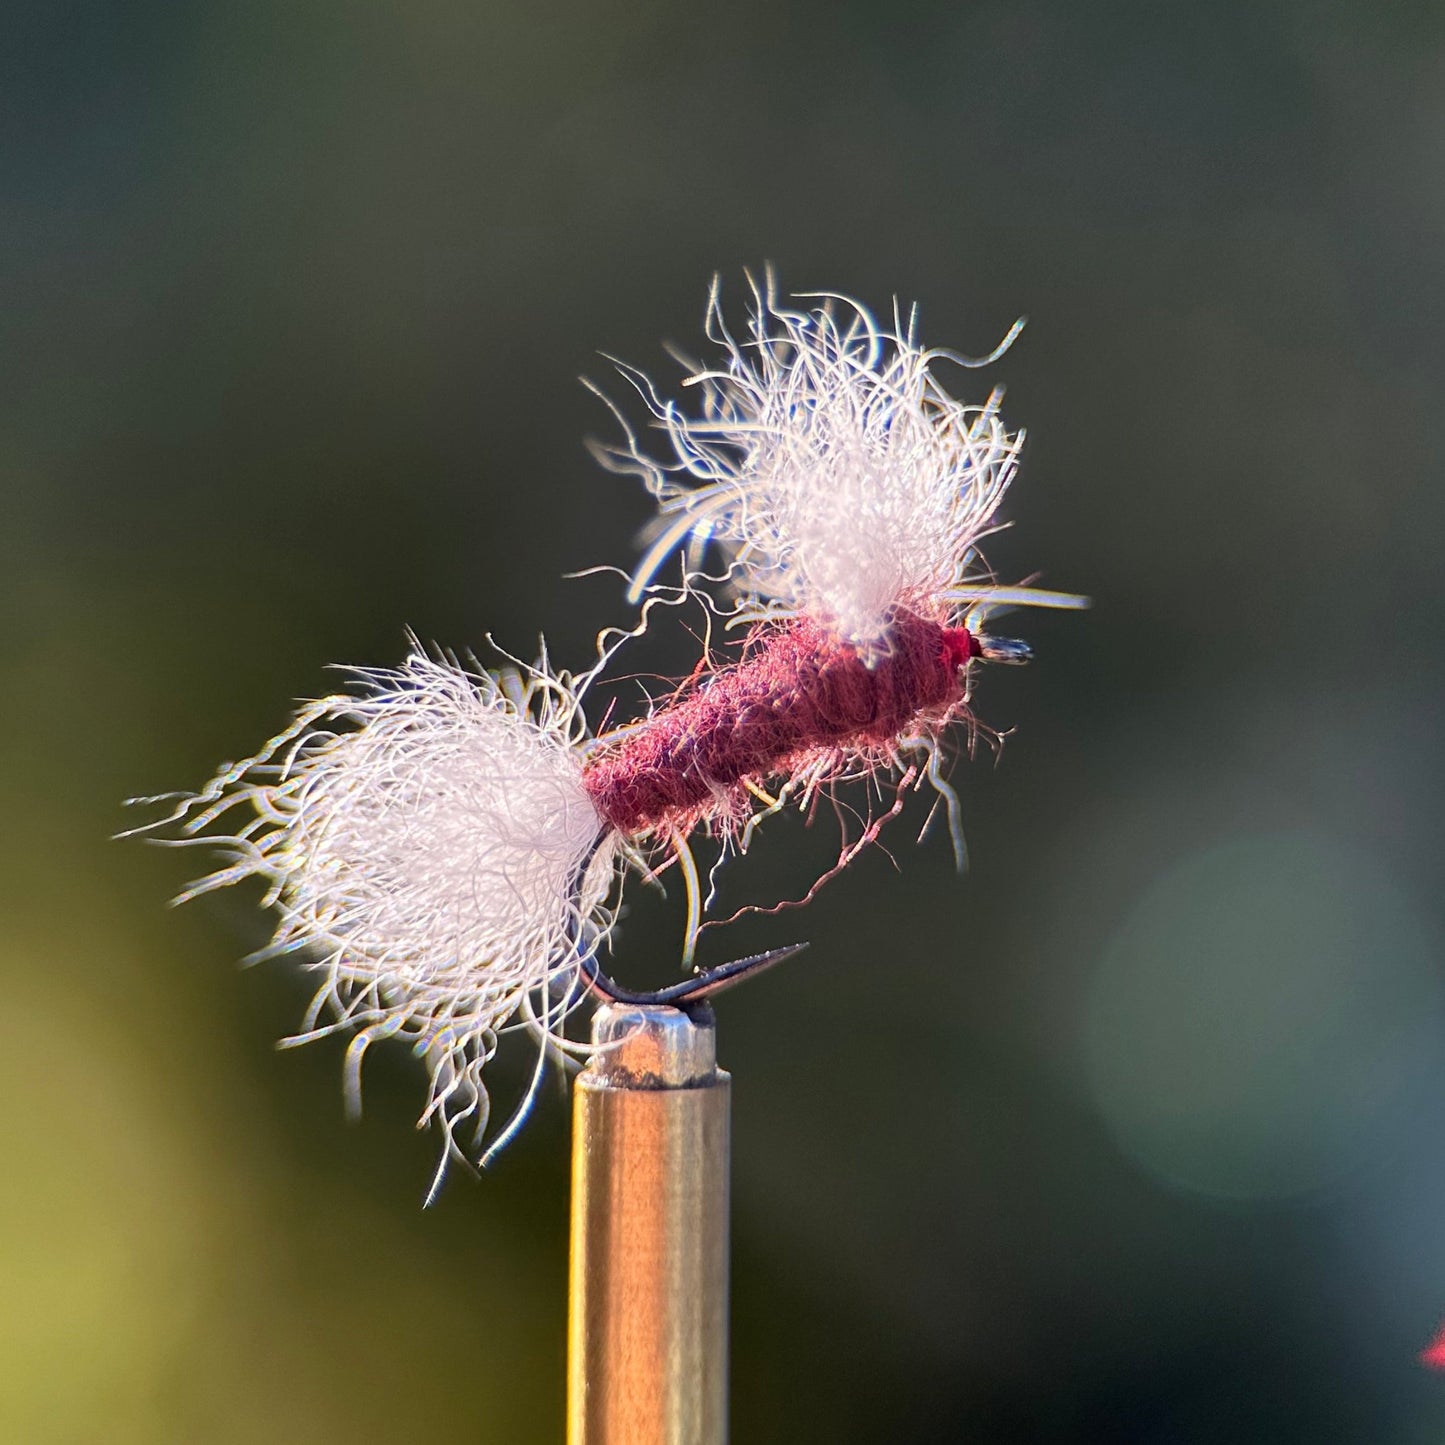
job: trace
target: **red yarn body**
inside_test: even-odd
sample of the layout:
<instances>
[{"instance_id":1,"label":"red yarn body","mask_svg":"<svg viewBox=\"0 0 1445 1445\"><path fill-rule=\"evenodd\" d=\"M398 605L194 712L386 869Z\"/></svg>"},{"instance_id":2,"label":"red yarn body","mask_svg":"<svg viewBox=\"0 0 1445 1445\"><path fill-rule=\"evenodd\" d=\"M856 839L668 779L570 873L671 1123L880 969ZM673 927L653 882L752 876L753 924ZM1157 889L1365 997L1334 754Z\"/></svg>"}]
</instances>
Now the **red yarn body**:
<instances>
[{"instance_id":1,"label":"red yarn body","mask_svg":"<svg viewBox=\"0 0 1445 1445\"><path fill-rule=\"evenodd\" d=\"M793 772L822 753L842 753L889 745L929 714L940 718L963 701L962 666L979 653L977 642L965 628L947 628L899 608L892 616L883 644L870 664L851 644L806 619L763 633L750 654L657 712L645 725L593 753L584 768L583 783L603 819L617 831L629 835L687 824L708 813L746 810L743 780L762 782L774 774Z\"/></svg>"}]
</instances>

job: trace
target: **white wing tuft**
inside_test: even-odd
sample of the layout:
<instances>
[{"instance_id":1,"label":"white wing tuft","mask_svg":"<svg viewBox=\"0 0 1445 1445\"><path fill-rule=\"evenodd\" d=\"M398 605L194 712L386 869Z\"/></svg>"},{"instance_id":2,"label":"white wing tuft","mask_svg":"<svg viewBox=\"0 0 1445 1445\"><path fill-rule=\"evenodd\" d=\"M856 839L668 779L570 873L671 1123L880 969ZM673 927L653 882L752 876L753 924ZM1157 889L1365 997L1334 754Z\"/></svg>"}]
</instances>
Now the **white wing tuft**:
<instances>
[{"instance_id":1,"label":"white wing tuft","mask_svg":"<svg viewBox=\"0 0 1445 1445\"><path fill-rule=\"evenodd\" d=\"M708 308L707 335L724 350L719 366L695 370L683 382L698 399L693 412L664 397L638 372L622 369L644 399L672 454L660 460L647 455L629 428L624 446L600 449L607 465L639 475L662 504L659 531L633 582L634 600L647 590L670 551L716 540L728 558L743 613L801 614L832 622L843 636L866 646L882 638L889 609L902 604L935 616L946 610L944 593L988 576L976 568L976 550L1015 471L1023 433L1009 434L998 414L999 392L978 406L952 399L931 372L936 362L963 358L917 347L910 326L884 330L861 304L832 296L810 311L782 306L771 280L755 294L745 339L738 341L726 330L715 289Z\"/></svg>"},{"instance_id":2,"label":"white wing tuft","mask_svg":"<svg viewBox=\"0 0 1445 1445\"><path fill-rule=\"evenodd\" d=\"M348 1057L348 1091L356 1093L364 1049L381 1037L408 1037L428 1065L432 1084L425 1114L442 1122L452 1153L454 1129L467 1120L479 1141L490 1110L480 1071L495 1050L498 1032L515 1019L545 1039L559 1039L565 1012L577 1002L578 954L607 929L612 854L606 844L594 855L603 826L580 781L584 726L576 698L562 680L540 672L491 675L416 652L397 670L356 670L357 691L313 701L255 757L221 771L200 794L185 797L154 829L176 826L174 841L217 847L228 864L195 883L181 899L253 877L262 879L280 916L269 954L298 952L324 978L299 1041L344 1028L358 1030Z\"/></svg>"}]
</instances>

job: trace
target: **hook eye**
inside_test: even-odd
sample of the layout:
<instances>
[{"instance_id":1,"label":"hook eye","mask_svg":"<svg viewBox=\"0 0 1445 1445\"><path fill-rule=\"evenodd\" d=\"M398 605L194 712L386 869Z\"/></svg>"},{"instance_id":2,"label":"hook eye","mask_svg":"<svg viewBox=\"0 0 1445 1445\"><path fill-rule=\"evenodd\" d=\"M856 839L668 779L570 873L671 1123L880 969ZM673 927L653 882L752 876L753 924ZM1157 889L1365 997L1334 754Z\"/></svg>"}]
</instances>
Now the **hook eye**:
<instances>
[{"instance_id":1,"label":"hook eye","mask_svg":"<svg viewBox=\"0 0 1445 1445\"><path fill-rule=\"evenodd\" d=\"M1033 657L1032 649L1026 642L1017 639L977 636L976 640L979 650L979 654L984 660L1011 665L1020 665L1029 663Z\"/></svg>"}]
</instances>

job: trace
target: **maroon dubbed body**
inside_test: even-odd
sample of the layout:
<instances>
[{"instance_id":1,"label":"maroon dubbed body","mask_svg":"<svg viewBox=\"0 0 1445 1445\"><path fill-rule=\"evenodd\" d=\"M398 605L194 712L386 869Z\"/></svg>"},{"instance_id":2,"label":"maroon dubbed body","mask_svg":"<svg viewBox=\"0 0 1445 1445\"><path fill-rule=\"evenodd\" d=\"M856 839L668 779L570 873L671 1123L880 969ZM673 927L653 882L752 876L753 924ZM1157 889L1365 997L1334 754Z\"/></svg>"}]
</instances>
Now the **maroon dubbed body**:
<instances>
[{"instance_id":1,"label":"maroon dubbed body","mask_svg":"<svg viewBox=\"0 0 1445 1445\"><path fill-rule=\"evenodd\" d=\"M963 702L963 667L980 652L978 641L964 628L948 628L900 608L893 613L883 641L868 662L854 646L806 619L762 632L746 656L659 709L646 724L595 750L586 763L582 782L604 820L624 836L686 825L711 812L740 814L749 807L744 781L762 786L771 775L794 771L821 754L885 746L915 729L920 718L940 718Z\"/></svg>"}]
</instances>

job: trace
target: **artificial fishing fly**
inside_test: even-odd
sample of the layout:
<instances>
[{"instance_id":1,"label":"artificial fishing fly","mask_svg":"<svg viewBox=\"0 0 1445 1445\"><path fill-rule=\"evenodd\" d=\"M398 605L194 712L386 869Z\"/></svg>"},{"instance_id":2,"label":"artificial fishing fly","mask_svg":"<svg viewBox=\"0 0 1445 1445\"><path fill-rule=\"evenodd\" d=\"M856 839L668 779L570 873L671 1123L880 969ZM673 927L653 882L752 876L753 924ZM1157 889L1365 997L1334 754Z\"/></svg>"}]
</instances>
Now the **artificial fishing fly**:
<instances>
[{"instance_id":1,"label":"artificial fishing fly","mask_svg":"<svg viewBox=\"0 0 1445 1445\"><path fill-rule=\"evenodd\" d=\"M687 889L686 961L701 924L704 895L687 839L698 828L744 850L758 822L793 801L804 807L852 779L886 802L839 854L840 869L900 807L905 790L929 781L946 803L957 849L962 847L957 801L944 776L951 735L978 727L969 708L974 663L1027 661L1027 644L989 634L989 614L1009 605L1083 606L1084 598L997 583L978 552L1016 469L1023 434L1004 428L998 390L974 407L953 400L931 372L940 361L982 365L916 345L912 321L884 331L861 305L831 296L809 311L783 306L769 276L740 343L727 331L714 287L706 327L722 358L683 379L699 406L690 415L629 369L671 451L653 461L631 433L604 460L641 476L660 505L659 529L631 584L634 601L668 595L657 574L673 552L687 555L681 597L706 586L699 565L709 546L722 549L731 621L749 629L731 661L712 657L635 722L591 737L582 698L625 640L646 628L650 599L635 633L603 633L596 667L576 677L539 664L491 672L416 648L399 669L354 669L352 690L311 702L252 758L223 766L201 791L136 801L170 805L162 818L135 830L175 845L208 845L222 862L180 897L257 878L278 921L265 955L295 956L319 983L296 1043L347 1030L347 1099L357 1105L363 1057L377 1040L404 1038L426 1065L430 1089L420 1122L439 1124L445 1140L433 1196L449 1159L485 1161L515 1133L537 1094L546 1060L586 1054L565 1026L587 997L694 1006L795 951L793 946L721 966L649 995L625 991L600 969L627 866L651 874L655 857L676 864ZM484 1150L492 1104L482 1076L503 1035L522 1031L539 1045L524 1101Z\"/></svg>"}]
</instances>

